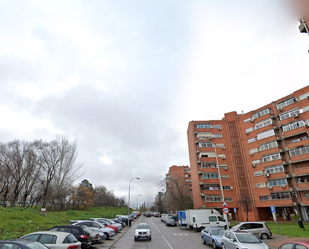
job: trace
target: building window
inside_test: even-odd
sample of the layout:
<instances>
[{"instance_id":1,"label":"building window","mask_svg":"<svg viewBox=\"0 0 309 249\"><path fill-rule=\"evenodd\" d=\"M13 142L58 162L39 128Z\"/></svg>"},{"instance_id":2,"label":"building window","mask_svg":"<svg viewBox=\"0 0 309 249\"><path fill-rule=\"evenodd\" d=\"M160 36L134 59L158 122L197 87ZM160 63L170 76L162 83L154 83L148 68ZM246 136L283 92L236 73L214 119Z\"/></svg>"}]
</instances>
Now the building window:
<instances>
[{"instance_id":1,"label":"building window","mask_svg":"<svg viewBox=\"0 0 309 249\"><path fill-rule=\"evenodd\" d=\"M214 147L212 142L200 142L199 144L198 142L198 147L201 148L205 148L208 147L206 148L210 147Z\"/></svg>"},{"instance_id":2,"label":"building window","mask_svg":"<svg viewBox=\"0 0 309 249\"><path fill-rule=\"evenodd\" d=\"M287 185L288 184L287 179L278 179L274 180L269 180L268 182L268 186L270 187L274 186L278 186Z\"/></svg>"},{"instance_id":3,"label":"building window","mask_svg":"<svg viewBox=\"0 0 309 249\"><path fill-rule=\"evenodd\" d=\"M220 196L216 196L218 195L214 196L208 195L209 196L205 196L204 199L205 202L221 202L222 201L222 197Z\"/></svg>"},{"instance_id":4,"label":"building window","mask_svg":"<svg viewBox=\"0 0 309 249\"><path fill-rule=\"evenodd\" d=\"M281 102L277 104L277 109L281 109L285 107L286 106L290 105L296 102L296 101L295 97L291 97L293 98L290 98Z\"/></svg>"},{"instance_id":5,"label":"building window","mask_svg":"<svg viewBox=\"0 0 309 249\"><path fill-rule=\"evenodd\" d=\"M266 119L268 120L264 120L260 122L255 125L255 129L259 129L272 124L272 120L270 119Z\"/></svg>"},{"instance_id":6,"label":"building window","mask_svg":"<svg viewBox=\"0 0 309 249\"><path fill-rule=\"evenodd\" d=\"M223 190L231 190L231 186L223 186Z\"/></svg>"},{"instance_id":7,"label":"building window","mask_svg":"<svg viewBox=\"0 0 309 249\"><path fill-rule=\"evenodd\" d=\"M272 200L279 199L291 199L291 197L290 192L278 192L274 193L271 193L271 198Z\"/></svg>"},{"instance_id":8,"label":"building window","mask_svg":"<svg viewBox=\"0 0 309 249\"><path fill-rule=\"evenodd\" d=\"M255 119L259 117L261 117L270 113L271 113L270 109L268 108L266 108L258 112L253 114L253 119Z\"/></svg>"},{"instance_id":9,"label":"building window","mask_svg":"<svg viewBox=\"0 0 309 249\"><path fill-rule=\"evenodd\" d=\"M251 118L248 118L244 120L244 123L250 122L251 120Z\"/></svg>"},{"instance_id":10,"label":"building window","mask_svg":"<svg viewBox=\"0 0 309 249\"><path fill-rule=\"evenodd\" d=\"M305 154L309 153L309 145L308 145L294 149L291 149L289 152L289 153L291 157L294 156Z\"/></svg>"},{"instance_id":11,"label":"building window","mask_svg":"<svg viewBox=\"0 0 309 249\"><path fill-rule=\"evenodd\" d=\"M263 172L264 171L255 171L254 174L254 176L260 176L264 175Z\"/></svg>"},{"instance_id":12,"label":"building window","mask_svg":"<svg viewBox=\"0 0 309 249\"><path fill-rule=\"evenodd\" d=\"M199 129L213 128L211 127L213 126L209 123L198 123L200 124L196 124L196 128Z\"/></svg>"},{"instance_id":13,"label":"building window","mask_svg":"<svg viewBox=\"0 0 309 249\"><path fill-rule=\"evenodd\" d=\"M217 168L217 166L216 162L201 162L200 167L201 168Z\"/></svg>"},{"instance_id":14,"label":"building window","mask_svg":"<svg viewBox=\"0 0 309 249\"><path fill-rule=\"evenodd\" d=\"M254 155L253 154L259 151L257 150L259 149L256 148L252 149L248 152L250 152L250 155Z\"/></svg>"},{"instance_id":15,"label":"building window","mask_svg":"<svg viewBox=\"0 0 309 249\"><path fill-rule=\"evenodd\" d=\"M229 175L221 175L221 179L229 179Z\"/></svg>"},{"instance_id":16,"label":"building window","mask_svg":"<svg viewBox=\"0 0 309 249\"><path fill-rule=\"evenodd\" d=\"M276 135L275 131L276 130L273 129L263 132L257 134L257 140L259 140L269 137Z\"/></svg>"},{"instance_id":17,"label":"building window","mask_svg":"<svg viewBox=\"0 0 309 249\"><path fill-rule=\"evenodd\" d=\"M221 129L221 125L213 125L213 128Z\"/></svg>"},{"instance_id":18,"label":"building window","mask_svg":"<svg viewBox=\"0 0 309 249\"><path fill-rule=\"evenodd\" d=\"M256 141L256 138L252 138L248 140L248 143L251 143Z\"/></svg>"},{"instance_id":19,"label":"building window","mask_svg":"<svg viewBox=\"0 0 309 249\"><path fill-rule=\"evenodd\" d=\"M257 188L265 188L266 187L266 183L264 182L262 183L258 183L256 184Z\"/></svg>"},{"instance_id":20,"label":"building window","mask_svg":"<svg viewBox=\"0 0 309 249\"><path fill-rule=\"evenodd\" d=\"M219 133L213 135L215 136L213 137L218 138L223 138L223 134Z\"/></svg>"},{"instance_id":21,"label":"building window","mask_svg":"<svg viewBox=\"0 0 309 249\"><path fill-rule=\"evenodd\" d=\"M265 169L265 173L271 174L276 173L284 172L285 170L284 171L284 166L282 165L275 165L277 166L266 167Z\"/></svg>"},{"instance_id":22,"label":"building window","mask_svg":"<svg viewBox=\"0 0 309 249\"><path fill-rule=\"evenodd\" d=\"M283 131L285 132L296 129L300 127L301 127L305 126L305 122L302 120L298 120L300 121L293 122L289 124L282 126Z\"/></svg>"},{"instance_id":23,"label":"building window","mask_svg":"<svg viewBox=\"0 0 309 249\"><path fill-rule=\"evenodd\" d=\"M301 111L297 108L298 109L290 110L289 111L279 115L279 119L282 120L289 119L287 118L293 117L299 114L300 112Z\"/></svg>"},{"instance_id":24,"label":"building window","mask_svg":"<svg viewBox=\"0 0 309 249\"><path fill-rule=\"evenodd\" d=\"M278 147L278 142L276 141L272 141L264 144L261 144L259 148L260 151L268 150L269 149Z\"/></svg>"},{"instance_id":25,"label":"building window","mask_svg":"<svg viewBox=\"0 0 309 249\"><path fill-rule=\"evenodd\" d=\"M260 201L263 201L268 200L268 196L261 196L259 197Z\"/></svg>"},{"instance_id":26,"label":"building window","mask_svg":"<svg viewBox=\"0 0 309 249\"><path fill-rule=\"evenodd\" d=\"M216 173L202 173L202 179L218 179L218 174Z\"/></svg>"},{"instance_id":27,"label":"building window","mask_svg":"<svg viewBox=\"0 0 309 249\"><path fill-rule=\"evenodd\" d=\"M270 161L277 160L281 159L280 153L276 153L272 154L266 155L262 157L262 162L266 162Z\"/></svg>"}]
</instances>

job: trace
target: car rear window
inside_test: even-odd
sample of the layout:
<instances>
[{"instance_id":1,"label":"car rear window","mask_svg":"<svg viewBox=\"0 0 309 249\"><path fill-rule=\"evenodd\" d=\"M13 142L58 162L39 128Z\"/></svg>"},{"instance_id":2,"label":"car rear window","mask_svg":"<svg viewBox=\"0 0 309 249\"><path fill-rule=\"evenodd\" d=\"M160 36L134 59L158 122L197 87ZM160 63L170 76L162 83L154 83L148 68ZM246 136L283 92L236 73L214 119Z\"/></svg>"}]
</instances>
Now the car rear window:
<instances>
[{"instance_id":1,"label":"car rear window","mask_svg":"<svg viewBox=\"0 0 309 249\"><path fill-rule=\"evenodd\" d=\"M73 243L77 242L77 240L75 236L71 234L70 234L67 236L66 237L63 242L64 243Z\"/></svg>"},{"instance_id":2,"label":"car rear window","mask_svg":"<svg viewBox=\"0 0 309 249\"><path fill-rule=\"evenodd\" d=\"M38 241L43 244L56 244L57 237L54 235L46 234L42 234L39 239Z\"/></svg>"}]
</instances>

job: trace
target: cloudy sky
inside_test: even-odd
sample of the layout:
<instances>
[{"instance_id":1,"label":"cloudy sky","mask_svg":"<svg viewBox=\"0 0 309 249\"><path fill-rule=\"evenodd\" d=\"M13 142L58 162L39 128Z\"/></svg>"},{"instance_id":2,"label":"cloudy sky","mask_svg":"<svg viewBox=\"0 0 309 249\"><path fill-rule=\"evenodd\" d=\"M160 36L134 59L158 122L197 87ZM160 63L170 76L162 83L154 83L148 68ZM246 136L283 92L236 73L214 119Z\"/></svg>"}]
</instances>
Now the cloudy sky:
<instances>
[{"instance_id":1,"label":"cloudy sky","mask_svg":"<svg viewBox=\"0 0 309 249\"><path fill-rule=\"evenodd\" d=\"M309 36L298 32L298 17L284 1L273 0L90 0L16 1L0 0L0 110L1 114L0 131L1 141L5 142L17 139L31 141L35 139L51 140L62 134L78 142L78 163L85 164L77 183L87 178L94 186L104 185L118 196L127 198L129 181L134 177L141 177L140 181L134 180L131 184L131 202L135 207L138 201L146 201L146 205L151 205L158 190L156 182L164 177L171 165L189 165L186 133L189 120L221 119L227 111L248 112L280 98L308 85L309 47Z\"/></svg>"}]
</instances>

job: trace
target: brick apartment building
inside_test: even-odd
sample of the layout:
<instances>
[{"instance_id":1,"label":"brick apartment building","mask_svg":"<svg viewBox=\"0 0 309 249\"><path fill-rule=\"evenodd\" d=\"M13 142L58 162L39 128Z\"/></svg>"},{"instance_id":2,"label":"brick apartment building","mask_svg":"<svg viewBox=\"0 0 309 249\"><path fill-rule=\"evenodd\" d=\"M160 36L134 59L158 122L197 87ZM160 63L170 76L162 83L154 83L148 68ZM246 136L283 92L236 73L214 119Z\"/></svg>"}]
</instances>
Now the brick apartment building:
<instances>
[{"instance_id":1,"label":"brick apartment building","mask_svg":"<svg viewBox=\"0 0 309 249\"><path fill-rule=\"evenodd\" d=\"M175 179L180 180L181 184L183 184L183 186L186 192L191 192L192 190L191 175L191 171L189 166L178 166L174 165L170 167L168 172L166 175L166 179L167 189L169 188L170 182L171 179Z\"/></svg>"},{"instance_id":2,"label":"brick apartment building","mask_svg":"<svg viewBox=\"0 0 309 249\"><path fill-rule=\"evenodd\" d=\"M222 211L223 200L228 204L230 213L240 221L251 220L273 220L270 206L275 206L278 220L290 220L290 215L297 212L301 214L304 220L309 220L309 141L308 137L309 129L309 85L285 97L257 109L244 114L238 114L234 112L226 113L222 120L190 121L187 130L194 208L215 208Z\"/></svg>"},{"instance_id":3,"label":"brick apartment building","mask_svg":"<svg viewBox=\"0 0 309 249\"><path fill-rule=\"evenodd\" d=\"M183 210L186 207L188 203L185 202L186 196L193 196L192 195L192 188L191 175L191 171L189 166L177 166L175 165L170 167L168 172L165 177L166 183L166 201L168 204L169 210L174 212L175 214L178 210L177 209ZM191 197L190 198L192 204L192 200Z\"/></svg>"}]
</instances>

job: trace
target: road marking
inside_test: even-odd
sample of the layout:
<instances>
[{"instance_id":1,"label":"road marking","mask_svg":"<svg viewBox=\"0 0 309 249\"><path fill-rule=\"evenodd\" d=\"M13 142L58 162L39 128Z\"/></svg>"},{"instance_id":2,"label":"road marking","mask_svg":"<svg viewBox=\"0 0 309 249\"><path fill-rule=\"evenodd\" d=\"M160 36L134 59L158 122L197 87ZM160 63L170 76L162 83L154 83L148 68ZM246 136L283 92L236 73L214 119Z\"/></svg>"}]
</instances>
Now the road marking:
<instances>
[{"instance_id":1,"label":"road marking","mask_svg":"<svg viewBox=\"0 0 309 249\"><path fill-rule=\"evenodd\" d=\"M165 238L162 234L162 236L163 238L171 249L173 249L173 248Z\"/></svg>"},{"instance_id":2,"label":"road marking","mask_svg":"<svg viewBox=\"0 0 309 249\"><path fill-rule=\"evenodd\" d=\"M177 233L173 233L174 236L188 236L188 234Z\"/></svg>"},{"instance_id":3,"label":"road marking","mask_svg":"<svg viewBox=\"0 0 309 249\"><path fill-rule=\"evenodd\" d=\"M159 230L152 220L151 221L152 223L159 233L161 234L160 230Z\"/></svg>"}]
</instances>

